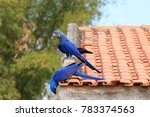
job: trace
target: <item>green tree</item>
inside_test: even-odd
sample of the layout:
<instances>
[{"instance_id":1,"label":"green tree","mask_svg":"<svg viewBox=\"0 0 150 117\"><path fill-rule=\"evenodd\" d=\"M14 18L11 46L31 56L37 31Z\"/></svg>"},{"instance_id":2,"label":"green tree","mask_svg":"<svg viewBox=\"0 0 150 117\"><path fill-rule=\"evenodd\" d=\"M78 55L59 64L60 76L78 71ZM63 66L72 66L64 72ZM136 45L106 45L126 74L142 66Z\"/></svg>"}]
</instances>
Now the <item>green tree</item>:
<instances>
[{"instance_id":1,"label":"green tree","mask_svg":"<svg viewBox=\"0 0 150 117\"><path fill-rule=\"evenodd\" d=\"M25 8L24 7L25 1L15 0L0 0L0 55L4 63L7 64L11 63L15 54L16 50L15 46L15 42L16 40L21 38L22 36L22 29L24 21L24 12Z\"/></svg>"},{"instance_id":2,"label":"green tree","mask_svg":"<svg viewBox=\"0 0 150 117\"><path fill-rule=\"evenodd\" d=\"M12 72L10 69L10 63L11 65L14 61L14 57L16 52L15 41L20 38L21 38L22 34L22 25L24 21L24 7L25 1L13 0L0 0L0 99L18 99L20 98L20 94L17 88L16 87L15 77L14 77Z\"/></svg>"},{"instance_id":3,"label":"green tree","mask_svg":"<svg viewBox=\"0 0 150 117\"><path fill-rule=\"evenodd\" d=\"M90 24L93 19L93 18L102 16L101 15L101 11L98 9L104 5L105 5L106 0L64 0L31 0L31 4L27 7L28 9L26 13L26 14L28 21L31 21L35 22L36 26L37 26L34 32L35 36L38 37L43 37L44 39L44 45L47 46L50 42L50 36L52 33L54 29L58 29L58 28L65 32L66 32L67 24L71 22L77 23L79 25L86 25Z\"/></svg>"},{"instance_id":4,"label":"green tree","mask_svg":"<svg viewBox=\"0 0 150 117\"><path fill-rule=\"evenodd\" d=\"M37 51L33 52L22 52L22 56L19 57L21 58L15 58L16 54L20 52L17 48L16 42L21 41L24 35L23 33L24 27L25 29L24 24L27 23L25 16L25 11L27 8L26 7L30 4L30 0L23 1L25 0L0 0L0 99L40 99L45 85L45 82L49 81L50 76L52 75L55 70L59 67L60 63L60 59L59 55L55 55L56 51L57 50L52 50L50 51L44 50L41 52Z\"/></svg>"},{"instance_id":5,"label":"green tree","mask_svg":"<svg viewBox=\"0 0 150 117\"><path fill-rule=\"evenodd\" d=\"M39 52L32 52L27 54L18 60L18 62L12 66L13 73L16 78L16 86L21 95L20 99L41 99L42 97L42 92L44 91L45 85L46 82L49 81L49 80L51 76L55 71L57 69L60 67L60 58L57 54L57 56L54 56L56 51L49 53L49 51L43 51Z\"/></svg>"},{"instance_id":6,"label":"green tree","mask_svg":"<svg viewBox=\"0 0 150 117\"><path fill-rule=\"evenodd\" d=\"M82 25L86 25L90 24L94 17L101 17L101 11L98 10L108 1L106 0L0 0L0 99L41 99L43 94L44 87L46 82L49 82L49 79L54 72L60 67L60 56L57 51L56 46L57 48L57 42L52 42L51 38L51 34L54 29L60 29L66 33L67 24L72 22L76 23L80 26ZM23 39L27 39L29 48L31 44L32 50L23 52L24 51L19 51L17 43ZM36 50L34 45L39 38L41 38L41 42L43 42L45 48L39 51ZM25 38L24 31L25 28L31 31L31 34ZM21 53L19 57L15 56L19 54L17 53ZM46 48L50 45L50 48Z\"/></svg>"},{"instance_id":7,"label":"green tree","mask_svg":"<svg viewBox=\"0 0 150 117\"><path fill-rule=\"evenodd\" d=\"M15 76L14 78L13 74L9 68L8 70L8 67L0 63L0 99L20 99L20 95L21 96L17 88L16 87Z\"/></svg>"}]
</instances>

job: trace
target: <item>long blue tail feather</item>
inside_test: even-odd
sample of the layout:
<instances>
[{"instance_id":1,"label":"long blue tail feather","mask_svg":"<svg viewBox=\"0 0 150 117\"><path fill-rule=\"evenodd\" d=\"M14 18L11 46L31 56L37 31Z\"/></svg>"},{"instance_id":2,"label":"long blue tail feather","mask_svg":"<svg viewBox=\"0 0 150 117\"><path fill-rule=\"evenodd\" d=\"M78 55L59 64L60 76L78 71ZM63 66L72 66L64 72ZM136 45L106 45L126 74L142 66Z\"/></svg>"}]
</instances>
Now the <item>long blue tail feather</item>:
<instances>
[{"instance_id":1,"label":"long blue tail feather","mask_svg":"<svg viewBox=\"0 0 150 117\"><path fill-rule=\"evenodd\" d=\"M102 72L97 69L92 65L83 57L77 57L77 58L87 65L87 66L93 70L95 70L99 73L100 73Z\"/></svg>"},{"instance_id":2,"label":"long blue tail feather","mask_svg":"<svg viewBox=\"0 0 150 117\"><path fill-rule=\"evenodd\" d=\"M84 74L83 73L76 71L78 72L76 72L72 75L79 76L85 78L91 79L94 80L105 80L105 78L101 78L93 76L88 76L90 75Z\"/></svg>"}]
</instances>

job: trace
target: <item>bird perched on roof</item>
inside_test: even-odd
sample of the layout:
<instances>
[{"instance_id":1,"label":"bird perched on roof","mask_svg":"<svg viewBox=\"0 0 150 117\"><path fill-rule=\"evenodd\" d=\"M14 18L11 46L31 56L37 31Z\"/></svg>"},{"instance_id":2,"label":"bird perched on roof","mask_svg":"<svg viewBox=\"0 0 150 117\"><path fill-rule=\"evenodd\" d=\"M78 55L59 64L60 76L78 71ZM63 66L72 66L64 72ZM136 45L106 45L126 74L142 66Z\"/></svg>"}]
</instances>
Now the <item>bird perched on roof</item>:
<instances>
[{"instance_id":1,"label":"bird perched on roof","mask_svg":"<svg viewBox=\"0 0 150 117\"><path fill-rule=\"evenodd\" d=\"M53 33L53 34L52 38L55 39L59 39L60 43L59 42L58 48L61 52L66 54L67 57L71 57L72 55L76 56L79 60L86 64L87 66L93 70L98 71L96 72L101 73L101 71L100 71L96 68L82 56L83 53L90 52L83 48L78 48L64 35L64 33L58 30L55 30Z\"/></svg>"},{"instance_id":2,"label":"bird perched on roof","mask_svg":"<svg viewBox=\"0 0 150 117\"><path fill-rule=\"evenodd\" d=\"M104 78L94 77L96 76L90 76L86 74L84 74L78 71L83 65L83 63L75 64L77 63L73 63L69 65L61 68L55 72L55 74L51 77L50 82L50 89L55 95L56 93L56 89L59 84L60 81L64 81L68 79L71 75L79 76L85 78L96 80L104 80Z\"/></svg>"}]
</instances>

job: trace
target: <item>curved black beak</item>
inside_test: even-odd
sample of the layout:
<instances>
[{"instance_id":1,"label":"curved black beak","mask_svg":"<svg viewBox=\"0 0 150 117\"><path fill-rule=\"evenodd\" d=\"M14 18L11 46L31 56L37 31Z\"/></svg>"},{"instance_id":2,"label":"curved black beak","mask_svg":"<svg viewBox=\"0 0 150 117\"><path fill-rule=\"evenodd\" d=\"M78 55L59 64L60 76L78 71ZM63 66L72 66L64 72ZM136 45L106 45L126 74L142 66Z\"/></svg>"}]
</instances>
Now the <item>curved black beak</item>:
<instances>
[{"instance_id":1,"label":"curved black beak","mask_svg":"<svg viewBox=\"0 0 150 117\"><path fill-rule=\"evenodd\" d=\"M57 34L53 33L52 38L53 39L59 39L59 34Z\"/></svg>"}]
</instances>

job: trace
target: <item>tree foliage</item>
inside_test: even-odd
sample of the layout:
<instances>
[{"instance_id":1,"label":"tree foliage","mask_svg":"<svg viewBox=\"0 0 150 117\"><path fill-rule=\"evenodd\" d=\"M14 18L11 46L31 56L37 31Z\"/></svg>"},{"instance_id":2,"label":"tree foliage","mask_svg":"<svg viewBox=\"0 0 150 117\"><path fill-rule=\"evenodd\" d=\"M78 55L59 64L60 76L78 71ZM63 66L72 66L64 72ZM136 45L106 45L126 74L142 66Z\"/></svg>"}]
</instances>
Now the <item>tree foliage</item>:
<instances>
[{"instance_id":1,"label":"tree foliage","mask_svg":"<svg viewBox=\"0 0 150 117\"><path fill-rule=\"evenodd\" d=\"M58 43L51 41L51 35L54 29L60 29L66 33L66 30L68 23L76 23L80 26L82 25L86 25L90 24L94 17L101 17L100 7L104 5L107 0L0 0L0 99L41 99L43 95L42 91L43 92L46 82L49 82L49 79L54 72L60 67L60 56L56 48ZM18 48L22 46L27 46L27 49L20 49ZM41 48L43 44L45 48Z\"/></svg>"},{"instance_id":2,"label":"tree foliage","mask_svg":"<svg viewBox=\"0 0 150 117\"><path fill-rule=\"evenodd\" d=\"M30 0L32 1L29 7L28 6L28 10L26 13L27 18L29 21L33 21L35 22L37 27L36 28L34 32L34 34L38 37L43 37L44 39L45 44L47 44L48 40L50 40L50 34L51 34L53 30L58 28L65 32L66 32L67 24L71 22L76 23L79 25L86 25L90 24L92 20L95 16L100 17L101 15L101 11L100 13L99 8L105 4L105 1L97 0Z\"/></svg>"},{"instance_id":3,"label":"tree foliage","mask_svg":"<svg viewBox=\"0 0 150 117\"><path fill-rule=\"evenodd\" d=\"M0 64L0 99L6 99L4 100L9 99L20 99L20 94L17 88L16 87L15 77L13 76L11 70L9 68L2 64Z\"/></svg>"},{"instance_id":4,"label":"tree foliage","mask_svg":"<svg viewBox=\"0 0 150 117\"><path fill-rule=\"evenodd\" d=\"M22 26L24 22L24 17L25 19L24 12L25 8L24 7L25 1L13 0L0 0L0 55L3 60L4 63L5 61L5 64L8 64L12 62L13 61L13 57L15 54L16 49L15 46L15 42L16 40L21 38L22 36Z\"/></svg>"},{"instance_id":5,"label":"tree foliage","mask_svg":"<svg viewBox=\"0 0 150 117\"><path fill-rule=\"evenodd\" d=\"M50 53L47 51L43 51L39 52L32 52L28 54L25 55L25 56L18 60L17 64L13 65L12 69L14 70L14 75L16 78L16 86L19 91L21 94L21 99L40 99L42 95L43 90L45 86L45 82L49 81L50 77L56 69L58 69L60 65L60 57L58 56L53 57L55 53Z\"/></svg>"},{"instance_id":6,"label":"tree foliage","mask_svg":"<svg viewBox=\"0 0 150 117\"><path fill-rule=\"evenodd\" d=\"M15 41L21 37L22 33L22 26L24 18L24 5L23 7L24 2L23 1L15 0L0 0L0 99L18 99L20 98L20 94L17 88L16 87L15 77L13 76L11 71L10 68L10 64L12 64L14 59L15 53L16 52Z\"/></svg>"}]
</instances>

